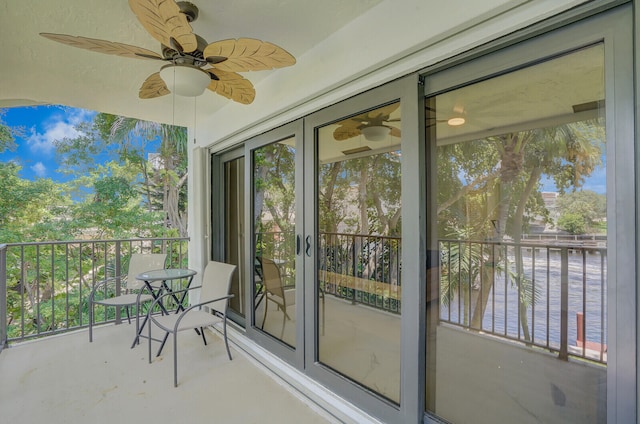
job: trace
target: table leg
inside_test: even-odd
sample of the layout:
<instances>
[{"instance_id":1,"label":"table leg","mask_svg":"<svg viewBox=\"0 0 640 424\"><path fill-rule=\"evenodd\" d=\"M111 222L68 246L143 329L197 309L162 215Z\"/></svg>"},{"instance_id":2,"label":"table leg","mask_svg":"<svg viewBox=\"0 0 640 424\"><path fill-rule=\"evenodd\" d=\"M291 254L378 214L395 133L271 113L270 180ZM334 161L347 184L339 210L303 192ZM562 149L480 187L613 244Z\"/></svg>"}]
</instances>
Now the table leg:
<instances>
[{"instance_id":1,"label":"table leg","mask_svg":"<svg viewBox=\"0 0 640 424\"><path fill-rule=\"evenodd\" d=\"M139 342L140 337L146 337L141 334L143 330L149 319L149 314L153 312L148 309L141 326L139 323L140 309L142 309L142 304L139 305L137 305L139 309L136 310L136 335L132 344L131 348L134 348ZM166 283L164 280L156 292L150 282L144 281L145 285L149 291L152 296L153 301L157 300L164 290L163 287L166 287ZM163 302L158 303L158 304L163 314L168 314L168 312L162 303Z\"/></svg>"}]
</instances>

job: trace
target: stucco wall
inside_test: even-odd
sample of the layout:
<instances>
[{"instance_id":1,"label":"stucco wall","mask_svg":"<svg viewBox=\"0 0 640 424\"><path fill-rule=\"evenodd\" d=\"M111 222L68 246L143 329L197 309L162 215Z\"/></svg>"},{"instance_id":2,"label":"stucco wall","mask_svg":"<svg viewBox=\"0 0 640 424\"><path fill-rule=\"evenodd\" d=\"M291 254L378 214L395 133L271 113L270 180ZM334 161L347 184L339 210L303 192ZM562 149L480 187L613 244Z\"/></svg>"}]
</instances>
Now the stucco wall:
<instances>
[{"instance_id":1,"label":"stucco wall","mask_svg":"<svg viewBox=\"0 0 640 424\"><path fill-rule=\"evenodd\" d=\"M509 33L584 2L584 0L540 0L532 2L521 0L488 0L480 2L461 0L438 2L419 0L386 0L351 22L311 50L298 58L295 66L279 70L256 84L257 97L250 107L231 102L204 122L198 122L197 134L198 145L211 146L219 150L368 89L425 67L498 37Z\"/></svg>"}]
</instances>

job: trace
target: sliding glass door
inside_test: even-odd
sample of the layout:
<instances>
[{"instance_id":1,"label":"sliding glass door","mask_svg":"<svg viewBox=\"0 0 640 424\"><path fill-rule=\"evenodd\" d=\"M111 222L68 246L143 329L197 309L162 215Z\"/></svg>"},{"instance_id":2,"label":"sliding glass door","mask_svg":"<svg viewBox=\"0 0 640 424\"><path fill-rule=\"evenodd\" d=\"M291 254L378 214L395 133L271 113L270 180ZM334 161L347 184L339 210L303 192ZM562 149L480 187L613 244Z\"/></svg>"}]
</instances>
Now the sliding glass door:
<instances>
[{"instance_id":1,"label":"sliding glass door","mask_svg":"<svg viewBox=\"0 0 640 424\"><path fill-rule=\"evenodd\" d=\"M469 52L467 62L460 59L380 86L245 141L240 153L221 162L225 179L225 256L242 268L231 309L245 320L246 335L264 349L296 368L296 378L307 378L384 422L545 422L572 423L635 421L636 323L636 191L630 7L621 7L587 20L571 15L571 23L559 29L532 28L486 50Z\"/></svg>"},{"instance_id":2,"label":"sliding glass door","mask_svg":"<svg viewBox=\"0 0 640 424\"><path fill-rule=\"evenodd\" d=\"M629 225L629 216L620 217L620 208L634 191L611 182L628 180L629 159L615 153L632 148L631 140L615 136L628 124L617 113L624 110L624 83L610 77L625 60L615 56L624 38L602 37L612 31L600 19L559 32L425 78L425 134L430 156L428 208L433 214L428 223L428 243L435 256L429 263L427 310L426 410L451 422L602 423L612 416L607 401L607 391L621 382L619 372L609 367L617 352L612 342L628 322L615 323L618 316L633 315L633 308L620 308L615 295L634 291L631 280L619 278L627 269L615 266L616 258L635 259L629 245L620 244L619 232ZM455 82L474 71L478 72L469 85ZM624 28L619 16L613 21Z\"/></svg>"},{"instance_id":3,"label":"sliding glass door","mask_svg":"<svg viewBox=\"0 0 640 424\"><path fill-rule=\"evenodd\" d=\"M305 234L311 248L305 252L305 286L314 290L306 299L307 372L348 399L365 403L387 420L397 420L401 399L402 342L403 238L403 150L406 122L403 111L418 100L403 102L407 92L417 96L417 79L404 79L343 102L305 119L305 141L314 148L305 152ZM407 121L416 125L418 119L413 115Z\"/></svg>"},{"instance_id":4,"label":"sliding glass door","mask_svg":"<svg viewBox=\"0 0 640 424\"><path fill-rule=\"evenodd\" d=\"M224 235L224 261L237 266L237 270L232 277L231 293L235 294L229 303L229 314L233 320L239 324L244 325L246 317L246 294L247 280L245 272L245 233L244 229L245 197L245 159L243 155L243 148L222 156L223 199L224 211L223 231Z\"/></svg>"},{"instance_id":5,"label":"sliding glass door","mask_svg":"<svg viewBox=\"0 0 640 424\"><path fill-rule=\"evenodd\" d=\"M302 215L301 210L302 175L299 168L301 161L301 121L274 130L250 140L247 144L251 164L247 174L250 182L251 240L246 250L250 259L251 298L248 303L252 311L252 324L250 334L270 347L286 359L295 363L302 363L302 351L296 352L302 343L303 317L303 289L300 259Z\"/></svg>"},{"instance_id":6,"label":"sliding glass door","mask_svg":"<svg viewBox=\"0 0 640 424\"><path fill-rule=\"evenodd\" d=\"M394 102L321 127L317 129L316 177L317 181L317 257L316 261L318 293L317 306L319 327L318 348L318 359L320 363L395 402L399 403L401 292L401 147L401 123L400 102Z\"/></svg>"}]
</instances>

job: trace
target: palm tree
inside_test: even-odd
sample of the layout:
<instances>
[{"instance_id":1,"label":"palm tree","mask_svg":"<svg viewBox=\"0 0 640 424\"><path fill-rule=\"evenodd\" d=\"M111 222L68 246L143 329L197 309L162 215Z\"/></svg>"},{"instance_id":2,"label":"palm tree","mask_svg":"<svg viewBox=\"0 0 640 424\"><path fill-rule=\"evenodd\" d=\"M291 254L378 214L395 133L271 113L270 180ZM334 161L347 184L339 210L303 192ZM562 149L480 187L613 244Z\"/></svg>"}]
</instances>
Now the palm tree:
<instances>
[{"instance_id":1,"label":"palm tree","mask_svg":"<svg viewBox=\"0 0 640 424\"><path fill-rule=\"evenodd\" d=\"M520 294L520 322L525 339L529 340L528 322L526 312L528 306L534 301L535 295L531 282L525 279L521 254L520 244L526 216L543 208L539 194L541 177L545 175L554 180L556 187L561 191L581 186L585 178L602 163L603 127L598 121L565 124L558 126L504 134L470 142L440 147L438 153L438 159L449 166L438 165L438 199L439 235L457 232L462 228L474 226L472 234L476 240L486 240L500 244L507 236L515 245L515 261L513 271L505 270L509 279L518 287ZM484 265L479 287L480 293L472 314L470 327L480 328L497 272L492 266L503 262L504 249L488 249L483 260ZM439 170L443 168L451 169L446 175Z\"/></svg>"},{"instance_id":2,"label":"palm tree","mask_svg":"<svg viewBox=\"0 0 640 424\"><path fill-rule=\"evenodd\" d=\"M443 305L450 307L453 300L458 297L459 308L462 312L462 324L468 327L472 306L472 293L473 289L481 278L481 272L485 258L481 242L472 242L471 228L464 228L450 235L450 240L440 241L440 261L441 265L440 284L440 299Z\"/></svg>"},{"instance_id":3,"label":"palm tree","mask_svg":"<svg viewBox=\"0 0 640 424\"><path fill-rule=\"evenodd\" d=\"M538 190L541 176L545 174L553 178L558 189L563 191L571 187L576 188L583 184L585 177L591 174L602 162L603 127L596 121L588 121L507 134L490 138L500 155L499 175L494 182L494 189L500 191L496 205L495 224L491 238L495 241L500 241L508 233L515 245L515 282L521 292L520 307L521 326L526 340L530 340L526 310L535 296L524 275L520 245L526 208L532 200L534 192ZM483 287L483 296L477 304L472 320L472 326L480 325L488 302L490 289L493 285L493 278L485 279L487 287ZM499 258L491 258L490 262L496 263Z\"/></svg>"},{"instance_id":4,"label":"palm tree","mask_svg":"<svg viewBox=\"0 0 640 424\"><path fill-rule=\"evenodd\" d=\"M187 236L187 214L184 205L186 194L184 190L188 175L187 168L187 132L186 128L146 121L120 116L111 115L113 119L105 119L108 124L109 139L121 143L121 155L134 160L139 164L144 178L144 186L151 211L153 199L160 188L162 209L165 214L167 227L177 229L181 237ZM133 140L141 137L148 141L159 137L161 142L159 159L150 171L148 162L134 148ZM153 178L153 173L157 173L157 178Z\"/></svg>"}]
</instances>

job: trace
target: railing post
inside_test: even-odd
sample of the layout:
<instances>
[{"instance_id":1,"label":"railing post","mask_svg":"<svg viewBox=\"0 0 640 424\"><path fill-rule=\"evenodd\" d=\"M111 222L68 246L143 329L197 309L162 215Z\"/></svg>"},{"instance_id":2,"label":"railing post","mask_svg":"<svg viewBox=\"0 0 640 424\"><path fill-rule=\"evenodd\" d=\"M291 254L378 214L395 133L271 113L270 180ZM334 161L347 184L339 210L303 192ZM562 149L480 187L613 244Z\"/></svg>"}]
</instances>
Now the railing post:
<instances>
[{"instance_id":1,"label":"railing post","mask_svg":"<svg viewBox=\"0 0 640 424\"><path fill-rule=\"evenodd\" d=\"M0 247L0 352L4 348L8 346L7 339L8 341L7 326L7 299L6 295L7 291L7 274L6 261L7 245L3 243Z\"/></svg>"},{"instance_id":2,"label":"railing post","mask_svg":"<svg viewBox=\"0 0 640 424\"><path fill-rule=\"evenodd\" d=\"M119 296L121 293L121 241L116 239L115 246L115 285L116 296ZM122 323L121 314L121 307L117 305L116 309L115 320L116 325ZM109 278L108 277L105 272L105 278Z\"/></svg>"},{"instance_id":3,"label":"railing post","mask_svg":"<svg viewBox=\"0 0 640 424\"><path fill-rule=\"evenodd\" d=\"M352 241L353 258L352 263L353 275L358 277L362 277L358 273L357 267L359 265L357 256L356 255L356 249L357 247L359 252L362 248L362 238L360 235L360 243L355 242L358 236L354 235ZM351 302L354 306L356 304L355 297L355 289L352 294ZM346 293L348 294L348 289Z\"/></svg>"},{"instance_id":4,"label":"railing post","mask_svg":"<svg viewBox=\"0 0 640 424\"><path fill-rule=\"evenodd\" d=\"M564 247L561 250L561 295L560 304L561 308L560 315L560 344L559 359L564 360L568 360L568 314L569 292L568 287L569 277L568 248Z\"/></svg>"}]
</instances>

